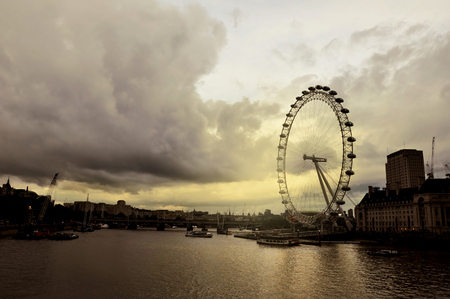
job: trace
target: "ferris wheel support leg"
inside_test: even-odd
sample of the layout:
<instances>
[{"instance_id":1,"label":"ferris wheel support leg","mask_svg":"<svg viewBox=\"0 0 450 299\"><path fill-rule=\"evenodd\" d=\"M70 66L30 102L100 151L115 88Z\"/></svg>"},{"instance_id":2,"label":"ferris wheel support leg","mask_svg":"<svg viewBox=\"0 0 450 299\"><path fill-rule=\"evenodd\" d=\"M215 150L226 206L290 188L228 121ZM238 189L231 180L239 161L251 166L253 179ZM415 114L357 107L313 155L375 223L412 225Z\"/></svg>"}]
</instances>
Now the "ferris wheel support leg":
<instances>
[{"instance_id":1,"label":"ferris wheel support leg","mask_svg":"<svg viewBox=\"0 0 450 299\"><path fill-rule=\"evenodd\" d=\"M319 167L318 168L318 163L314 161L314 162L318 176L320 183L321 187L325 200L327 204L327 206L329 206L329 202L327 194L325 188L324 184Z\"/></svg>"},{"instance_id":2,"label":"ferris wheel support leg","mask_svg":"<svg viewBox=\"0 0 450 299\"><path fill-rule=\"evenodd\" d=\"M318 171L319 171L321 175L323 180L325 183L330 194L333 199L334 197L334 195L330 185L329 184L324 174L323 173L321 168L317 166L320 166L318 165L315 166L318 167ZM328 200L327 203L329 206Z\"/></svg>"}]
</instances>

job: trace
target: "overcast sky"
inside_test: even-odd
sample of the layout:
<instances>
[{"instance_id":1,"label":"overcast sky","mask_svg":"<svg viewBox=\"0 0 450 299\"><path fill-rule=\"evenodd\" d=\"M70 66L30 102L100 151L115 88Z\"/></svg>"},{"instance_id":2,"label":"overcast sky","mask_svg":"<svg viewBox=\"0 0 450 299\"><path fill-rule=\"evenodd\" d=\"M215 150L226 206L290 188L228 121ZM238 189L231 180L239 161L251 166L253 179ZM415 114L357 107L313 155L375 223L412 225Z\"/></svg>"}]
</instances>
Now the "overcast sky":
<instances>
[{"instance_id":1,"label":"overcast sky","mask_svg":"<svg viewBox=\"0 0 450 299\"><path fill-rule=\"evenodd\" d=\"M44 194L55 173L59 172L59 183L52 197L59 203L85 200L88 193L91 201L113 203L123 199L132 206L150 209L177 209L245 213L262 212L267 208L278 214L284 210L278 190L276 167L278 137L286 113L301 91L317 84L328 85L344 98L356 139L351 198L358 203L370 185L384 187L386 155L403 148L423 149L425 162L431 160L431 141L436 136L434 157L435 177L444 177L444 164L450 162L450 1L436 1L205 1L0 1L0 184L6 183L8 177L14 188L27 188ZM344 209L354 208L350 203Z\"/></svg>"}]
</instances>

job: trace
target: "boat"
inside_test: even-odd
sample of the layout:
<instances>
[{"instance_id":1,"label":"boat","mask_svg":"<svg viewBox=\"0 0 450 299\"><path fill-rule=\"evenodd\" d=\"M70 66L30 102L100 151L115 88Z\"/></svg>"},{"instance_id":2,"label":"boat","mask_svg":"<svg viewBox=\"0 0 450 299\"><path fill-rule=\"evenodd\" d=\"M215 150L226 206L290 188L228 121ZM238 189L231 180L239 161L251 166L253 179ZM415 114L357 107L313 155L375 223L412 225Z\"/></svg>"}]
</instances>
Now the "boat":
<instances>
[{"instance_id":1,"label":"boat","mask_svg":"<svg viewBox=\"0 0 450 299\"><path fill-rule=\"evenodd\" d=\"M187 231L185 235L186 237L190 237L207 238L212 238L212 234L208 232L191 231Z\"/></svg>"},{"instance_id":2,"label":"boat","mask_svg":"<svg viewBox=\"0 0 450 299\"><path fill-rule=\"evenodd\" d=\"M239 238L249 239L256 240L258 239L259 233L255 232L239 232L234 234L234 237Z\"/></svg>"},{"instance_id":3,"label":"boat","mask_svg":"<svg viewBox=\"0 0 450 299\"><path fill-rule=\"evenodd\" d=\"M71 233L58 232L58 233L51 234L48 238L51 240L71 240L79 238L79 236L75 234Z\"/></svg>"},{"instance_id":4,"label":"boat","mask_svg":"<svg viewBox=\"0 0 450 299\"><path fill-rule=\"evenodd\" d=\"M217 234L231 235L231 233L226 226L224 222L225 222L225 214L222 219L222 224L220 221L220 215L221 214L217 213Z\"/></svg>"},{"instance_id":5,"label":"boat","mask_svg":"<svg viewBox=\"0 0 450 299\"><path fill-rule=\"evenodd\" d=\"M102 229L102 228L101 224L91 224L92 229L94 230L98 230Z\"/></svg>"},{"instance_id":6,"label":"boat","mask_svg":"<svg viewBox=\"0 0 450 299\"><path fill-rule=\"evenodd\" d=\"M14 237L13 235L13 239L18 239L37 240L44 239L49 237L49 233L48 231L44 232L36 229L35 230L29 231L19 231Z\"/></svg>"},{"instance_id":7,"label":"boat","mask_svg":"<svg viewBox=\"0 0 450 299\"><path fill-rule=\"evenodd\" d=\"M324 243L328 243L345 244L359 244L362 242L358 241L342 240L341 241L337 240L329 241L325 240L320 242Z\"/></svg>"},{"instance_id":8,"label":"boat","mask_svg":"<svg viewBox=\"0 0 450 299\"><path fill-rule=\"evenodd\" d=\"M229 228L217 228L217 234L232 235L232 232L227 229Z\"/></svg>"},{"instance_id":9,"label":"boat","mask_svg":"<svg viewBox=\"0 0 450 299\"><path fill-rule=\"evenodd\" d=\"M95 230L90 226L81 226L83 227L78 227L72 230L75 232L92 232Z\"/></svg>"},{"instance_id":10,"label":"boat","mask_svg":"<svg viewBox=\"0 0 450 299\"><path fill-rule=\"evenodd\" d=\"M296 246L300 245L300 240L296 239L295 240L292 236L274 235L259 235L257 239L257 243L260 244L268 245L283 246Z\"/></svg>"},{"instance_id":11,"label":"boat","mask_svg":"<svg viewBox=\"0 0 450 299\"><path fill-rule=\"evenodd\" d=\"M368 255L379 256L398 256L401 254L397 251L393 250L379 250L375 251L367 252Z\"/></svg>"},{"instance_id":12,"label":"boat","mask_svg":"<svg viewBox=\"0 0 450 299\"><path fill-rule=\"evenodd\" d=\"M172 225L172 229L178 229L178 227L174 225L173 227Z\"/></svg>"}]
</instances>

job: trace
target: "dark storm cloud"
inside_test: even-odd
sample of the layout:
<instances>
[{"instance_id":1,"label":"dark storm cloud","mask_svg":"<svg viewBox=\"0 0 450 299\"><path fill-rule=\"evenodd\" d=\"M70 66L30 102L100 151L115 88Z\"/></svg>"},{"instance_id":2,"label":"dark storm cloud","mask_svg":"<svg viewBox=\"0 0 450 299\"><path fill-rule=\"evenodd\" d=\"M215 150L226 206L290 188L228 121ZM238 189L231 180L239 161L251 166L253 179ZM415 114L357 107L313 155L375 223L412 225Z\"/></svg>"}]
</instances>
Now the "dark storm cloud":
<instances>
[{"instance_id":1,"label":"dark storm cloud","mask_svg":"<svg viewBox=\"0 0 450 299\"><path fill-rule=\"evenodd\" d=\"M450 138L448 113L450 106L448 95L450 80L448 70L450 66L450 32L439 33L422 24L413 25L399 24L388 26L381 26L353 34L350 40L352 47L358 48L361 43L371 42L379 48L368 56L359 67L349 67L343 71L343 75L333 79L330 84L340 91L340 95L349 101L344 102L350 109L350 118L355 124L353 132L356 138L355 149L357 156L355 163L356 174L353 183L361 183L360 174L365 181L384 185L386 156L391 153L404 148L423 150L425 162L431 151L431 138L436 135L437 145L434 156L436 161L449 159Z\"/></svg>"},{"instance_id":2,"label":"dark storm cloud","mask_svg":"<svg viewBox=\"0 0 450 299\"><path fill-rule=\"evenodd\" d=\"M202 102L194 87L200 77L212 71L217 62L220 51L226 43L226 31L222 23L208 16L204 9L196 5L188 6L182 11L172 6L163 6L154 1L146 1L139 4L109 1L89 2L22 1L0 3L2 17L0 21L0 111L2 154L0 158L0 174L18 176L23 180L46 185L55 172L60 172L63 179L89 184L94 188L115 192L125 191L134 193L166 180L209 182L249 179L253 170L265 170L266 166L258 160L263 157L270 142L260 131L263 120L277 113L279 106L254 103L247 99L231 104L221 101Z\"/></svg>"}]
</instances>

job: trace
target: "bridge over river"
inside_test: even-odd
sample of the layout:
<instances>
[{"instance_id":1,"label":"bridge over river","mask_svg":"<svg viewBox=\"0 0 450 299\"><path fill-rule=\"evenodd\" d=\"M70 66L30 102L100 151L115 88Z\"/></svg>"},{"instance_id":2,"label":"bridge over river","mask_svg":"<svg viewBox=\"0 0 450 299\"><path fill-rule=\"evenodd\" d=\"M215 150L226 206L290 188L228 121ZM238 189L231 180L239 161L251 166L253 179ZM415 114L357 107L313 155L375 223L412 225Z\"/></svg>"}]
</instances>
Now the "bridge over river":
<instances>
[{"instance_id":1,"label":"bridge over river","mask_svg":"<svg viewBox=\"0 0 450 299\"><path fill-rule=\"evenodd\" d=\"M171 220L139 219L97 219L94 221L105 223L111 226L118 225L116 226L123 227L131 225L136 225L152 227L170 227L174 226L181 227L190 227L195 226L203 228L205 227L212 228L216 228L218 225L216 220ZM243 227L249 229L262 228L263 225L261 221L227 221L225 224L226 227L231 228L241 228Z\"/></svg>"}]
</instances>

